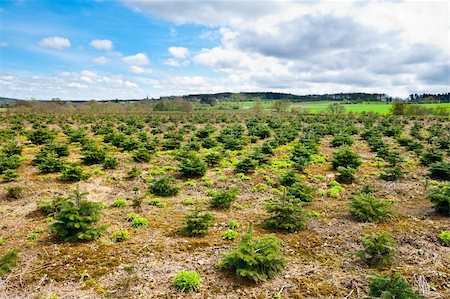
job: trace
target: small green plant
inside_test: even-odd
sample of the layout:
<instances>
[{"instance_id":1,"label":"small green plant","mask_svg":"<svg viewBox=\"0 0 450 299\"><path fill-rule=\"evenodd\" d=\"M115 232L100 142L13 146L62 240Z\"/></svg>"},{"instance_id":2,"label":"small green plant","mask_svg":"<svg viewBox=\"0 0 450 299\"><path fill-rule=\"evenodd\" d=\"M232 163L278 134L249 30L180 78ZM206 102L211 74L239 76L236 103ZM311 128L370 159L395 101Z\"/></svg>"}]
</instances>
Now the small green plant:
<instances>
[{"instance_id":1,"label":"small green plant","mask_svg":"<svg viewBox=\"0 0 450 299\"><path fill-rule=\"evenodd\" d=\"M1 237L0 238L0 246L3 246L5 243L5 239Z\"/></svg>"},{"instance_id":2,"label":"small green plant","mask_svg":"<svg viewBox=\"0 0 450 299\"><path fill-rule=\"evenodd\" d=\"M106 157L104 161L103 162L103 168L106 169L115 169L117 168L119 163L117 158L115 157Z\"/></svg>"},{"instance_id":3,"label":"small green plant","mask_svg":"<svg viewBox=\"0 0 450 299\"><path fill-rule=\"evenodd\" d=\"M5 198L8 200L12 201L17 200L21 198L23 193L23 188L19 186L14 186L12 187L6 187L6 193Z\"/></svg>"},{"instance_id":4,"label":"small green plant","mask_svg":"<svg viewBox=\"0 0 450 299\"><path fill-rule=\"evenodd\" d=\"M314 188L311 187L302 182L297 182L286 188L287 194L288 196L292 196L292 197L301 202L308 203L313 201L313 196Z\"/></svg>"},{"instance_id":5,"label":"small green plant","mask_svg":"<svg viewBox=\"0 0 450 299\"><path fill-rule=\"evenodd\" d=\"M239 227L239 223L235 220L230 220L227 225L229 229L232 229L233 230Z\"/></svg>"},{"instance_id":6,"label":"small green plant","mask_svg":"<svg viewBox=\"0 0 450 299\"><path fill-rule=\"evenodd\" d=\"M127 204L126 200L122 199L118 199L114 201L113 206L114 207L123 207L127 205Z\"/></svg>"},{"instance_id":7,"label":"small green plant","mask_svg":"<svg viewBox=\"0 0 450 299\"><path fill-rule=\"evenodd\" d=\"M82 167L74 164L67 164L63 169L60 178L61 181L70 182L77 182L88 178L91 176L87 173L85 173Z\"/></svg>"},{"instance_id":8,"label":"small green plant","mask_svg":"<svg viewBox=\"0 0 450 299\"><path fill-rule=\"evenodd\" d=\"M28 240L33 241L37 240L39 236L39 234L34 232L33 232L31 233L27 236L27 238Z\"/></svg>"},{"instance_id":9,"label":"small green plant","mask_svg":"<svg viewBox=\"0 0 450 299\"><path fill-rule=\"evenodd\" d=\"M232 188L229 190L224 190L217 193L212 198L210 203L211 207L221 209L228 209L236 199L238 193L238 189L236 188Z\"/></svg>"},{"instance_id":10,"label":"small green plant","mask_svg":"<svg viewBox=\"0 0 450 299\"><path fill-rule=\"evenodd\" d=\"M420 160L422 165L424 165L428 166L434 163L443 161L443 153L438 150L434 148L430 148L423 154Z\"/></svg>"},{"instance_id":11,"label":"small green plant","mask_svg":"<svg viewBox=\"0 0 450 299\"><path fill-rule=\"evenodd\" d=\"M152 156L151 151L150 151L143 147L140 147L133 151L133 156L132 154L133 161L138 162L150 162Z\"/></svg>"},{"instance_id":12,"label":"small green plant","mask_svg":"<svg viewBox=\"0 0 450 299\"><path fill-rule=\"evenodd\" d=\"M166 176L155 181L153 183L149 188L148 191L152 194L163 197L176 196L180 190L179 186L174 185L175 179L171 177Z\"/></svg>"},{"instance_id":13,"label":"small green plant","mask_svg":"<svg viewBox=\"0 0 450 299\"><path fill-rule=\"evenodd\" d=\"M38 201L37 204L38 209L42 211L47 215L53 215L57 212L59 212L62 206L68 199L65 197L54 197L51 202L42 201Z\"/></svg>"},{"instance_id":14,"label":"small green plant","mask_svg":"<svg viewBox=\"0 0 450 299\"><path fill-rule=\"evenodd\" d=\"M238 233L231 229L229 229L225 231L222 235L222 239L229 240L233 240L237 237Z\"/></svg>"},{"instance_id":15,"label":"small green plant","mask_svg":"<svg viewBox=\"0 0 450 299\"><path fill-rule=\"evenodd\" d=\"M207 234L209 228L213 223L214 218L215 218L213 214L208 213L204 212L200 212L200 211L196 209L186 216L184 220L185 224L185 230L188 236L203 236Z\"/></svg>"},{"instance_id":16,"label":"small green plant","mask_svg":"<svg viewBox=\"0 0 450 299\"><path fill-rule=\"evenodd\" d=\"M358 252L358 256L370 266L385 266L390 264L394 262L397 254L396 244L391 234L387 232L383 232L376 234L376 233L371 235L365 234L362 237L362 241L364 248L362 251Z\"/></svg>"},{"instance_id":17,"label":"small green plant","mask_svg":"<svg viewBox=\"0 0 450 299\"><path fill-rule=\"evenodd\" d=\"M437 162L430 165L429 164L430 176L435 179L440 179L449 181L450 179L450 162L446 163L447 162Z\"/></svg>"},{"instance_id":18,"label":"small green plant","mask_svg":"<svg viewBox=\"0 0 450 299\"><path fill-rule=\"evenodd\" d=\"M389 276L376 275L369 277L369 294L370 298L397 299L413 299L426 298L417 292L413 290L408 282L399 274L395 272L391 272Z\"/></svg>"},{"instance_id":19,"label":"small green plant","mask_svg":"<svg viewBox=\"0 0 450 299\"><path fill-rule=\"evenodd\" d=\"M249 173L255 170L258 165L258 161L255 160L251 157L246 157L240 161L235 165L235 169L237 173Z\"/></svg>"},{"instance_id":20,"label":"small green plant","mask_svg":"<svg viewBox=\"0 0 450 299\"><path fill-rule=\"evenodd\" d=\"M1 277L12 270L12 268L16 266L19 255L19 250L17 249L12 249L7 252L7 253L0 257L0 277Z\"/></svg>"},{"instance_id":21,"label":"small green plant","mask_svg":"<svg viewBox=\"0 0 450 299\"><path fill-rule=\"evenodd\" d=\"M265 207L266 211L270 214L270 218L266 219L264 225L267 229L284 230L291 232L297 231L303 228L306 224L306 214L303 208L303 203L292 196L291 196L284 192L283 194L276 198L271 199L265 202Z\"/></svg>"},{"instance_id":22,"label":"small green plant","mask_svg":"<svg viewBox=\"0 0 450 299\"><path fill-rule=\"evenodd\" d=\"M333 158L331 162L333 168L338 169L339 166L346 167L350 167L354 169L357 169L361 164L361 158L348 147L344 147L336 152L335 153Z\"/></svg>"},{"instance_id":23,"label":"small green plant","mask_svg":"<svg viewBox=\"0 0 450 299\"><path fill-rule=\"evenodd\" d=\"M78 190L75 190L66 201L62 202L55 216L55 222L50 227L50 231L54 233L63 240L69 241L92 240L97 239L105 229L105 227L96 227L97 222L100 220L102 205L99 203L92 202L85 199L87 193L83 193Z\"/></svg>"},{"instance_id":24,"label":"small green plant","mask_svg":"<svg viewBox=\"0 0 450 299\"><path fill-rule=\"evenodd\" d=\"M129 238L129 234L127 230L118 230L113 233L112 237L115 242L122 242L128 239Z\"/></svg>"},{"instance_id":25,"label":"small green plant","mask_svg":"<svg viewBox=\"0 0 450 299\"><path fill-rule=\"evenodd\" d=\"M339 166L337 169L337 174L336 179L339 183L348 184L349 184L355 181L356 179L356 175L355 177L356 171L357 170L351 167L347 167Z\"/></svg>"},{"instance_id":26,"label":"small green plant","mask_svg":"<svg viewBox=\"0 0 450 299\"><path fill-rule=\"evenodd\" d=\"M126 218L128 222L131 222L132 227L137 228L141 228L146 227L149 223L148 219L146 219L146 218L134 213L130 213L129 215L128 213Z\"/></svg>"},{"instance_id":27,"label":"small green plant","mask_svg":"<svg viewBox=\"0 0 450 299\"><path fill-rule=\"evenodd\" d=\"M19 176L16 170L14 169L6 169L3 173L2 180L3 178L3 182L11 182L13 181Z\"/></svg>"},{"instance_id":28,"label":"small green plant","mask_svg":"<svg viewBox=\"0 0 450 299\"><path fill-rule=\"evenodd\" d=\"M402 178L403 178L404 173L401 167L399 166L394 166L396 167L391 167L386 169L383 173L380 174L380 178L386 181L396 181Z\"/></svg>"},{"instance_id":29,"label":"small green plant","mask_svg":"<svg viewBox=\"0 0 450 299\"><path fill-rule=\"evenodd\" d=\"M429 195L428 196L429 200L434 204L434 207L437 213L444 215L450 216L450 184L446 184L448 185L443 185L432 189Z\"/></svg>"},{"instance_id":30,"label":"small green plant","mask_svg":"<svg viewBox=\"0 0 450 299\"><path fill-rule=\"evenodd\" d=\"M391 211L392 201L382 201L376 198L373 194L359 192L352 196L351 200L350 213L355 217L361 221L372 222L378 222L385 219L393 216L393 212Z\"/></svg>"},{"instance_id":31,"label":"small green plant","mask_svg":"<svg viewBox=\"0 0 450 299\"><path fill-rule=\"evenodd\" d=\"M133 166L127 173L127 177L125 178L129 179L133 179L136 178L140 176L142 172L137 166Z\"/></svg>"},{"instance_id":32,"label":"small green plant","mask_svg":"<svg viewBox=\"0 0 450 299\"><path fill-rule=\"evenodd\" d=\"M340 134L335 136L331 142L331 146L334 147L346 146L350 146L353 144L353 140L351 136L349 135L344 134Z\"/></svg>"},{"instance_id":33,"label":"small green plant","mask_svg":"<svg viewBox=\"0 0 450 299\"><path fill-rule=\"evenodd\" d=\"M443 245L448 246L450 246L450 231L443 231L439 234L439 238Z\"/></svg>"},{"instance_id":34,"label":"small green plant","mask_svg":"<svg viewBox=\"0 0 450 299\"><path fill-rule=\"evenodd\" d=\"M149 201L149 205L154 206L159 208L163 208L167 206L167 203L162 201L158 199L152 199Z\"/></svg>"},{"instance_id":35,"label":"small green plant","mask_svg":"<svg viewBox=\"0 0 450 299\"><path fill-rule=\"evenodd\" d=\"M181 160L180 165L180 172L181 172L183 176L190 177L196 177L205 175L205 174L207 170L207 164L198 157L197 155L193 154L188 154L186 157Z\"/></svg>"},{"instance_id":36,"label":"small green plant","mask_svg":"<svg viewBox=\"0 0 450 299\"><path fill-rule=\"evenodd\" d=\"M206 163L210 166L216 166L219 164L223 157L219 152L213 152L206 155L205 158Z\"/></svg>"},{"instance_id":37,"label":"small green plant","mask_svg":"<svg viewBox=\"0 0 450 299\"><path fill-rule=\"evenodd\" d=\"M279 179L279 181L282 186L289 187L293 185L295 183L299 181L299 178L297 174L294 170L290 170L286 172L282 174L282 175Z\"/></svg>"},{"instance_id":38,"label":"small green plant","mask_svg":"<svg viewBox=\"0 0 450 299\"><path fill-rule=\"evenodd\" d=\"M190 292L197 291L200 287L201 282L201 278L199 274L193 271L182 271L175 276L172 283L174 287L182 291L183 292Z\"/></svg>"},{"instance_id":39,"label":"small green plant","mask_svg":"<svg viewBox=\"0 0 450 299\"><path fill-rule=\"evenodd\" d=\"M221 269L228 269L234 271L236 276L249 279L256 283L261 282L273 277L278 273L282 271L286 264L286 260L281 256L280 251L282 247L281 241L274 235L267 235L254 239L253 238L253 228L250 224L247 231L242 238L241 242L233 249L229 253L222 255L222 261L217 265Z\"/></svg>"}]
</instances>

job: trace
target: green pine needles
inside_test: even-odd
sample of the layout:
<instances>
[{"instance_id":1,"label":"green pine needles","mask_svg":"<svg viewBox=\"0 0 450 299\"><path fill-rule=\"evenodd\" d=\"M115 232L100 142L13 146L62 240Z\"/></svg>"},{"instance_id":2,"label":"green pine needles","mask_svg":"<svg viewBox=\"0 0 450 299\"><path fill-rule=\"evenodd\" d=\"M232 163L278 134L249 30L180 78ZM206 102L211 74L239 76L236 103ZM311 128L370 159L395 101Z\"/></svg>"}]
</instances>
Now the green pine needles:
<instances>
[{"instance_id":1,"label":"green pine needles","mask_svg":"<svg viewBox=\"0 0 450 299\"><path fill-rule=\"evenodd\" d=\"M191 292L196 291L199 289L201 282L201 276L197 273L194 271L182 271L177 274L174 278L172 283L174 287L182 291L183 292Z\"/></svg>"},{"instance_id":2,"label":"green pine needles","mask_svg":"<svg viewBox=\"0 0 450 299\"><path fill-rule=\"evenodd\" d=\"M105 229L105 227L96 227L97 222L100 220L102 205L99 203L91 202L85 199L87 193L83 193L76 189L69 198L61 203L55 217L56 221L50 226L50 230L63 240L69 241L93 240L98 238Z\"/></svg>"},{"instance_id":3,"label":"green pine needles","mask_svg":"<svg viewBox=\"0 0 450 299\"><path fill-rule=\"evenodd\" d=\"M253 238L253 227L250 225L239 244L227 254L223 255L223 260L217 265L221 269L228 269L234 271L236 276L248 279L256 283L261 282L273 277L284 269L286 261L279 252L282 247L281 241L274 235L267 235L254 239Z\"/></svg>"},{"instance_id":4,"label":"green pine needles","mask_svg":"<svg viewBox=\"0 0 450 299\"><path fill-rule=\"evenodd\" d=\"M0 277L1 277L5 274L11 271L12 268L16 266L18 258L19 253L19 249L12 249L9 251L4 255L0 257Z\"/></svg>"},{"instance_id":5,"label":"green pine needles","mask_svg":"<svg viewBox=\"0 0 450 299\"><path fill-rule=\"evenodd\" d=\"M277 198L270 199L265 202L265 207L266 211L270 214L269 218L265 220L264 225L267 229L281 230L285 230L291 232L299 231L298 230L303 228L306 224L306 213L303 208L303 202L285 192Z\"/></svg>"},{"instance_id":6,"label":"green pine needles","mask_svg":"<svg viewBox=\"0 0 450 299\"><path fill-rule=\"evenodd\" d=\"M371 266L384 266L392 264L395 260L396 254L397 256L396 244L391 234L387 232L381 232L381 233L369 235L365 234L362 237L362 242L365 248L359 252L358 251L358 256L366 263Z\"/></svg>"},{"instance_id":7,"label":"green pine needles","mask_svg":"<svg viewBox=\"0 0 450 299\"><path fill-rule=\"evenodd\" d=\"M359 220L365 222L379 222L387 218L391 218L394 214L391 208L394 202L390 201L382 201L378 199L371 193L359 192L353 195L351 199L350 214L357 218Z\"/></svg>"},{"instance_id":8,"label":"green pine needles","mask_svg":"<svg viewBox=\"0 0 450 299\"><path fill-rule=\"evenodd\" d=\"M214 218L215 218L213 214L204 212L200 212L199 210L195 209L190 214L186 216L184 220L185 224L185 230L188 236L203 236L207 234L209 228L213 223Z\"/></svg>"},{"instance_id":9,"label":"green pine needles","mask_svg":"<svg viewBox=\"0 0 450 299\"><path fill-rule=\"evenodd\" d=\"M405 278L404 278L399 274L395 272L391 272L389 276L374 275L369 278L369 298L397 299L412 299L427 298L412 289L410 285Z\"/></svg>"}]
</instances>

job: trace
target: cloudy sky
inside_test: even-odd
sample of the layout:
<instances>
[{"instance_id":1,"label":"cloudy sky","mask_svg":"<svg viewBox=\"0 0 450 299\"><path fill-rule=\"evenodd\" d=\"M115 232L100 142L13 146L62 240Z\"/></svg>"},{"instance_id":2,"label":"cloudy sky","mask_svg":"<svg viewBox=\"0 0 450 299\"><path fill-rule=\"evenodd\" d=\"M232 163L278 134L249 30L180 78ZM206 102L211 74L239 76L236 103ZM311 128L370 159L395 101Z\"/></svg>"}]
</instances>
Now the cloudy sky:
<instances>
[{"instance_id":1,"label":"cloudy sky","mask_svg":"<svg viewBox=\"0 0 450 299\"><path fill-rule=\"evenodd\" d=\"M450 1L211 1L79 0L75 1L25 0L0 0L0 96L23 98L50 99L55 97L76 100L155 97L170 95L232 91L270 91L300 94L350 92L377 92L404 97L411 93L437 93L450 91Z\"/></svg>"}]
</instances>

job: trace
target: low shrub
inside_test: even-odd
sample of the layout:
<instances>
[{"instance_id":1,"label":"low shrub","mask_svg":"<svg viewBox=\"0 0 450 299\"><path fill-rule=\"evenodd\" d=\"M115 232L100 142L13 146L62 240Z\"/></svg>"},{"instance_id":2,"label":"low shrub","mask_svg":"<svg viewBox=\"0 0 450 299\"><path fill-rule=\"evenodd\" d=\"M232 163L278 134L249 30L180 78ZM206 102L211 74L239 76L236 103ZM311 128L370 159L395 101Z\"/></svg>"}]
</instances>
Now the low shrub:
<instances>
[{"instance_id":1,"label":"low shrub","mask_svg":"<svg viewBox=\"0 0 450 299\"><path fill-rule=\"evenodd\" d=\"M96 146L92 146L82 152L83 157L82 155L81 159L84 165L102 164L104 162L107 156L107 153L105 149L100 148Z\"/></svg>"},{"instance_id":2,"label":"low shrub","mask_svg":"<svg viewBox=\"0 0 450 299\"><path fill-rule=\"evenodd\" d=\"M172 282L172 285L183 292L190 292L197 291L200 287L201 282L201 278L199 274L193 271L182 271L175 276Z\"/></svg>"},{"instance_id":3,"label":"low shrub","mask_svg":"<svg viewBox=\"0 0 450 299\"><path fill-rule=\"evenodd\" d=\"M384 172L380 174L380 178L386 181L396 181L403 178L404 173L401 167L400 166L396 166L394 167L386 168Z\"/></svg>"},{"instance_id":4,"label":"low shrub","mask_svg":"<svg viewBox=\"0 0 450 299\"><path fill-rule=\"evenodd\" d=\"M361 221L370 222L380 222L380 221L393 216L393 211L392 213L391 207L394 203L391 201L382 201L377 199L373 194L367 193L363 193L359 192L352 196L351 199L350 213L355 217Z\"/></svg>"},{"instance_id":5,"label":"low shrub","mask_svg":"<svg viewBox=\"0 0 450 299\"><path fill-rule=\"evenodd\" d=\"M211 207L221 209L228 209L236 199L237 198L238 190L237 188L233 188L229 190L224 190L219 192L214 195L210 202Z\"/></svg>"},{"instance_id":6,"label":"low shrub","mask_svg":"<svg viewBox=\"0 0 450 299\"><path fill-rule=\"evenodd\" d=\"M437 213L444 215L450 216L450 184L446 184L432 189L429 195L428 196L429 200L434 204L434 207Z\"/></svg>"},{"instance_id":7,"label":"low shrub","mask_svg":"<svg viewBox=\"0 0 450 299\"><path fill-rule=\"evenodd\" d=\"M128 222L131 222L132 227L137 228L142 228L148 226L149 222L146 218L134 213L130 213L129 215L128 213L126 218Z\"/></svg>"},{"instance_id":8,"label":"low shrub","mask_svg":"<svg viewBox=\"0 0 450 299\"><path fill-rule=\"evenodd\" d=\"M119 163L117 158L115 157L106 157L104 161L103 162L103 168L106 169L115 169L117 168Z\"/></svg>"},{"instance_id":9,"label":"low shrub","mask_svg":"<svg viewBox=\"0 0 450 299\"><path fill-rule=\"evenodd\" d=\"M230 220L227 225L229 229L233 230L237 228L238 226L239 228L239 223L235 220Z\"/></svg>"},{"instance_id":10,"label":"low shrub","mask_svg":"<svg viewBox=\"0 0 450 299\"><path fill-rule=\"evenodd\" d=\"M180 165L180 172L181 172L183 176L190 177L199 177L204 176L207 170L207 164L203 161L196 155L192 154L188 154L186 157L181 160Z\"/></svg>"},{"instance_id":11,"label":"low shrub","mask_svg":"<svg viewBox=\"0 0 450 299\"><path fill-rule=\"evenodd\" d=\"M210 166L217 166L222 159L223 157L220 153L216 152L214 152L207 154L205 157L205 162Z\"/></svg>"},{"instance_id":12,"label":"low shrub","mask_svg":"<svg viewBox=\"0 0 450 299\"><path fill-rule=\"evenodd\" d=\"M292 196L285 193L276 198L272 198L265 202L265 207L266 211L270 214L269 218L265 220L264 225L267 229L284 230L291 232L297 231L303 228L306 224L306 214L302 206L304 204Z\"/></svg>"},{"instance_id":13,"label":"low shrub","mask_svg":"<svg viewBox=\"0 0 450 299\"><path fill-rule=\"evenodd\" d=\"M123 207L127 205L127 204L126 200L122 199L118 199L114 201L113 206L114 207Z\"/></svg>"},{"instance_id":14,"label":"low shrub","mask_svg":"<svg viewBox=\"0 0 450 299\"><path fill-rule=\"evenodd\" d=\"M408 282L399 274L395 272L391 272L389 276L376 275L369 277L369 294L370 298L397 299L413 299L426 298L417 292L413 290Z\"/></svg>"},{"instance_id":15,"label":"low shrub","mask_svg":"<svg viewBox=\"0 0 450 299\"><path fill-rule=\"evenodd\" d=\"M217 265L221 269L228 269L234 271L236 276L248 279L256 283L261 282L273 277L284 269L287 261L280 255L281 241L274 235L268 235L254 239L252 226L250 226L242 238L241 242L233 249L229 253L222 255L222 261Z\"/></svg>"},{"instance_id":16,"label":"low shrub","mask_svg":"<svg viewBox=\"0 0 450 299\"><path fill-rule=\"evenodd\" d=\"M439 238L442 244L446 246L450 246L450 231L443 231L439 234Z\"/></svg>"},{"instance_id":17,"label":"low shrub","mask_svg":"<svg viewBox=\"0 0 450 299\"><path fill-rule=\"evenodd\" d=\"M42 201L38 201L37 205L38 209L42 211L47 215L53 215L60 211L62 205L69 199L65 197L55 197L49 202Z\"/></svg>"},{"instance_id":18,"label":"low shrub","mask_svg":"<svg viewBox=\"0 0 450 299\"><path fill-rule=\"evenodd\" d=\"M362 164L360 157L355 153L348 147L345 147L341 149L334 153L334 156L331 162L333 168L338 169L338 167L342 166L343 167L350 167L356 169Z\"/></svg>"},{"instance_id":19,"label":"low shrub","mask_svg":"<svg viewBox=\"0 0 450 299\"><path fill-rule=\"evenodd\" d=\"M138 162L150 162L152 155L152 154L150 151L143 147L140 147L133 151L132 157L133 161Z\"/></svg>"},{"instance_id":20,"label":"low shrub","mask_svg":"<svg viewBox=\"0 0 450 299\"><path fill-rule=\"evenodd\" d=\"M237 237L238 233L231 229L229 229L225 231L222 235L222 239L229 240L233 240Z\"/></svg>"},{"instance_id":21,"label":"low shrub","mask_svg":"<svg viewBox=\"0 0 450 299\"><path fill-rule=\"evenodd\" d=\"M306 203L312 202L313 198L313 194L314 188L309 186L302 182L297 182L286 188L287 195L293 197L295 200Z\"/></svg>"},{"instance_id":22,"label":"low shrub","mask_svg":"<svg viewBox=\"0 0 450 299\"><path fill-rule=\"evenodd\" d=\"M12 201L20 199L22 196L24 188L19 186L14 186L12 187L7 187L5 188L6 192L5 197L7 200Z\"/></svg>"},{"instance_id":23,"label":"low shrub","mask_svg":"<svg viewBox=\"0 0 450 299\"><path fill-rule=\"evenodd\" d=\"M85 199L87 193L82 193L78 190L75 190L66 201L62 202L55 216L55 222L50 227L50 231L54 233L63 240L68 241L93 240L98 238L105 229L105 227L97 227L96 225L100 219L103 206L101 203L92 202Z\"/></svg>"},{"instance_id":24,"label":"low shrub","mask_svg":"<svg viewBox=\"0 0 450 299\"><path fill-rule=\"evenodd\" d=\"M432 178L445 180L450 180L450 163L442 162L436 162L438 163L434 163L429 166L430 174L430 175Z\"/></svg>"},{"instance_id":25,"label":"low shrub","mask_svg":"<svg viewBox=\"0 0 450 299\"><path fill-rule=\"evenodd\" d=\"M175 196L179 193L180 189L179 187L174 185L175 179L167 176L154 181L148 190L150 193L155 195L164 197Z\"/></svg>"},{"instance_id":26,"label":"low shrub","mask_svg":"<svg viewBox=\"0 0 450 299\"><path fill-rule=\"evenodd\" d=\"M257 167L259 163L255 160L249 156L250 157L246 157L240 161L235 165L235 168L236 172L241 173L249 173L255 170Z\"/></svg>"},{"instance_id":27,"label":"low shrub","mask_svg":"<svg viewBox=\"0 0 450 299\"><path fill-rule=\"evenodd\" d=\"M350 146L354 143L352 137L349 135L342 134L334 136L334 137L331 142L331 146L334 147L346 146Z\"/></svg>"},{"instance_id":28,"label":"low shrub","mask_svg":"<svg viewBox=\"0 0 450 299\"><path fill-rule=\"evenodd\" d=\"M7 253L0 257L0 277L1 277L12 270L12 268L16 266L19 256L19 250L17 249L12 249L7 252Z\"/></svg>"},{"instance_id":29,"label":"low shrub","mask_svg":"<svg viewBox=\"0 0 450 299\"><path fill-rule=\"evenodd\" d=\"M422 165L424 165L428 166L434 163L439 162L443 162L443 153L438 150L434 148L430 148L424 153L420 159Z\"/></svg>"},{"instance_id":30,"label":"low shrub","mask_svg":"<svg viewBox=\"0 0 450 299\"><path fill-rule=\"evenodd\" d=\"M279 178L279 181L282 186L289 187L293 185L295 183L299 181L299 178L297 174L294 170L290 170L286 172Z\"/></svg>"},{"instance_id":31,"label":"low shrub","mask_svg":"<svg viewBox=\"0 0 450 299\"><path fill-rule=\"evenodd\" d=\"M129 234L127 230L118 230L113 233L112 237L115 242L122 242L128 239L129 238Z\"/></svg>"},{"instance_id":32,"label":"low shrub","mask_svg":"<svg viewBox=\"0 0 450 299\"><path fill-rule=\"evenodd\" d=\"M392 264L395 260L396 254L397 256L396 244L391 234L387 232L383 232L381 233L368 235L367 233L362 236L362 241L364 248L362 251L358 252L358 256L366 263L371 266L384 266Z\"/></svg>"},{"instance_id":33,"label":"low shrub","mask_svg":"<svg viewBox=\"0 0 450 299\"><path fill-rule=\"evenodd\" d=\"M351 167L347 167L339 166L337 169L336 181L340 182L338 183L349 184L355 181L356 179L356 169Z\"/></svg>"},{"instance_id":34,"label":"low shrub","mask_svg":"<svg viewBox=\"0 0 450 299\"><path fill-rule=\"evenodd\" d=\"M191 236L203 236L207 234L209 228L212 224L214 219L214 215L209 213L203 212L198 211L200 210L195 209L189 214L184 218L186 235Z\"/></svg>"},{"instance_id":35,"label":"low shrub","mask_svg":"<svg viewBox=\"0 0 450 299\"><path fill-rule=\"evenodd\" d=\"M60 179L61 181L70 182L76 182L90 178L90 174L84 172L83 168L81 166L73 164L66 164L61 173Z\"/></svg>"},{"instance_id":36,"label":"low shrub","mask_svg":"<svg viewBox=\"0 0 450 299\"><path fill-rule=\"evenodd\" d=\"M12 169L8 169L3 172L2 179L3 182L11 182L13 181L19 176L16 170Z\"/></svg>"}]
</instances>

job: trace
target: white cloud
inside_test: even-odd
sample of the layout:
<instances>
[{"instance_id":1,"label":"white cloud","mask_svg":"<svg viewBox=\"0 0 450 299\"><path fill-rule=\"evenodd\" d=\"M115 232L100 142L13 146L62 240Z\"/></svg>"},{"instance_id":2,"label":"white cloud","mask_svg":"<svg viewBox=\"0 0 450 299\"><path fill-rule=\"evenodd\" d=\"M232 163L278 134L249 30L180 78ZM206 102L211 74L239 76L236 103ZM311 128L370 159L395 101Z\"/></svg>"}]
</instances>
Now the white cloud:
<instances>
[{"instance_id":1,"label":"white cloud","mask_svg":"<svg viewBox=\"0 0 450 299\"><path fill-rule=\"evenodd\" d=\"M39 44L42 46L56 49L61 50L65 48L67 48L71 46L71 43L69 39L61 37L55 36L51 36L53 37L47 37L40 40Z\"/></svg>"},{"instance_id":2,"label":"white cloud","mask_svg":"<svg viewBox=\"0 0 450 299\"><path fill-rule=\"evenodd\" d=\"M0 42L0 48L7 47L10 45L6 42Z\"/></svg>"},{"instance_id":3,"label":"white cloud","mask_svg":"<svg viewBox=\"0 0 450 299\"><path fill-rule=\"evenodd\" d=\"M103 65L107 63L108 61L108 59L104 56L99 56L101 57L94 58L93 61L97 64Z\"/></svg>"},{"instance_id":4,"label":"white cloud","mask_svg":"<svg viewBox=\"0 0 450 299\"><path fill-rule=\"evenodd\" d=\"M70 88L83 89L88 88L88 86L77 82L71 82L66 85Z\"/></svg>"},{"instance_id":5,"label":"white cloud","mask_svg":"<svg viewBox=\"0 0 450 299\"><path fill-rule=\"evenodd\" d=\"M186 58L189 54L189 50L187 48L183 47L175 47L173 46L168 48L169 53L175 58L178 59L182 59Z\"/></svg>"},{"instance_id":6,"label":"white cloud","mask_svg":"<svg viewBox=\"0 0 450 299\"><path fill-rule=\"evenodd\" d=\"M122 60L126 63L130 65L138 66L143 65L148 65L150 62L148 58L147 54L143 53L137 53L137 54L129 56L123 57Z\"/></svg>"},{"instance_id":7,"label":"white cloud","mask_svg":"<svg viewBox=\"0 0 450 299\"><path fill-rule=\"evenodd\" d=\"M112 50L113 44L114 43L110 40L105 39L103 40L95 39L97 40L92 40L90 43L91 46L98 50Z\"/></svg>"},{"instance_id":8,"label":"white cloud","mask_svg":"<svg viewBox=\"0 0 450 299\"><path fill-rule=\"evenodd\" d=\"M143 67L133 65L129 67L130 72L134 73L135 74L151 74L152 72L152 70L143 68Z\"/></svg>"}]
</instances>

